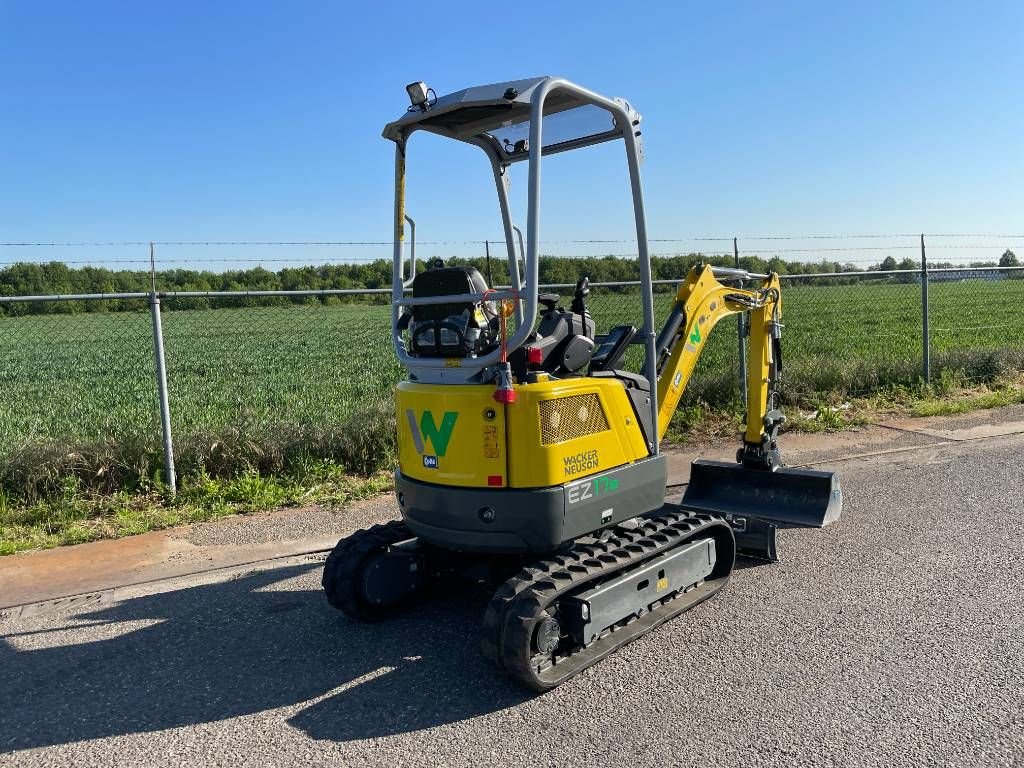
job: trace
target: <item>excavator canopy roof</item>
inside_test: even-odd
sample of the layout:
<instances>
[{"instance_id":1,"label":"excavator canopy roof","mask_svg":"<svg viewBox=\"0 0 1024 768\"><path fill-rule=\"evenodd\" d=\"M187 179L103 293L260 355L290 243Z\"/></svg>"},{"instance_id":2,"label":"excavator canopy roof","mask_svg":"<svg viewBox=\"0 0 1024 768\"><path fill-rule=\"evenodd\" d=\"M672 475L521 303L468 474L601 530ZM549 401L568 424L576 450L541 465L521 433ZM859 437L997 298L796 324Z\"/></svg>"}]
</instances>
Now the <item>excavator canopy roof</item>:
<instances>
[{"instance_id":1,"label":"excavator canopy roof","mask_svg":"<svg viewBox=\"0 0 1024 768\"><path fill-rule=\"evenodd\" d=\"M388 123L383 130L383 137L403 143L414 130L424 130L471 143L484 142L494 147L502 161L509 162L527 159L530 128L531 102L535 89L547 81L558 78L546 76L467 88L429 101L423 109L412 107L398 120ZM615 139L622 135L622 130L608 109L596 105L576 94L554 88L544 101L543 153L547 154ZM624 100L616 99L630 115L635 126L641 118Z\"/></svg>"}]
</instances>

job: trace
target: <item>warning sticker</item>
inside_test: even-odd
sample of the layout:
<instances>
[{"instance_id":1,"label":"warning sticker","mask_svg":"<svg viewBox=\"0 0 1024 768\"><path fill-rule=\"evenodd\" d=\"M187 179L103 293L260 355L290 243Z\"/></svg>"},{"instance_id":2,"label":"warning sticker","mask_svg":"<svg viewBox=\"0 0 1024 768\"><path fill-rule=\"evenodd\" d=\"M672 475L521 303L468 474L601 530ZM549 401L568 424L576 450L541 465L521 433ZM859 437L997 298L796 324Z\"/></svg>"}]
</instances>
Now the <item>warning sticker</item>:
<instances>
[{"instance_id":1,"label":"warning sticker","mask_svg":"<svg viewBox=\"0 0 1024 768\"><path fill-rule=\"evenodd\" d=\"M483 453L485 458L499 458L500 454L499 451L498 430L497 426L488 425L483 427Z\"/></svg>"}]
</instances>

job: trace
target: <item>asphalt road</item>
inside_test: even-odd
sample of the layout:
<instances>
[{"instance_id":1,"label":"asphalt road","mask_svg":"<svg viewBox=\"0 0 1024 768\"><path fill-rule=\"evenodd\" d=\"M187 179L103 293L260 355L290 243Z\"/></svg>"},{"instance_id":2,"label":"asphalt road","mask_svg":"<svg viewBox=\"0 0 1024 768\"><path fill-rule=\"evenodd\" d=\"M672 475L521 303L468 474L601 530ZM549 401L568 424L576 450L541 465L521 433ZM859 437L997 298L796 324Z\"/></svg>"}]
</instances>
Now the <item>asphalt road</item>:
<instances>
[{"instance_id":1,"label":"asphalt road","mask_svg":"<svg viewBox=\"0 0 1024 768\"><path fill-rule=\"evenodd\" d=\"M1020 434L838 462L847 499L842 520L825 530L780 532L780 564L741 568L724 592L545 696L528 696L495 672L478 654L478 625L485 599L470 595L433 604L384 625L358 626L328 608L319 590L319 564L310 562L134 597L115 604L0 622L0 765L531 765L786 765L1024 765L1024 567L1021 560L1024 435Z\"/></svg>"}]
</instances>

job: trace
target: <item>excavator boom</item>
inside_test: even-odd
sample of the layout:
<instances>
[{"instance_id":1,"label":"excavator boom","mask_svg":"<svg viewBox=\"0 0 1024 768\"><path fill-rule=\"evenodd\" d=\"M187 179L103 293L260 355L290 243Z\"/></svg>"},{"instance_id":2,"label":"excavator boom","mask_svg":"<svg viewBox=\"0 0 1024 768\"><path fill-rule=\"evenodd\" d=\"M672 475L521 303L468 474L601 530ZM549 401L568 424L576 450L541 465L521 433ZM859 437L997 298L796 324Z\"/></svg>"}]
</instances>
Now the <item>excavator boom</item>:
<instances>
[{"instance_id":1,"label":"excavator boom","mask_svg":"<svg viewBox=\"0 0 1024 768\"><path fill-rule=\"evenodd\" d=\"M659 437L663 437L712 329L723 317L748 312L750 317L750 343L747 372L747 422L744 442L760 443L765 433L764 418L767 414L770 389L775 378L772 337L779 327L781 312L781 291L778 275L770 274L758 288L748 289L725 285L718 280L712 266L693 268L679 288L670 318L658 341L659 358L658 375Z\"/></svg>"}]
</instances>

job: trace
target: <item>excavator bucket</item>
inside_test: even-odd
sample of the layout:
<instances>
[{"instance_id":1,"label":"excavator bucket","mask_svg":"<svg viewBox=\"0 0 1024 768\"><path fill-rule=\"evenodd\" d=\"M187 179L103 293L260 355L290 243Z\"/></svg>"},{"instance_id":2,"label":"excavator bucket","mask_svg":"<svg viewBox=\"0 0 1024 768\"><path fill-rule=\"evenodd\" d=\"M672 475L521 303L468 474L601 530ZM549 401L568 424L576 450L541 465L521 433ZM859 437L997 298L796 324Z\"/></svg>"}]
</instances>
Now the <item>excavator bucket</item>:
<instances>
[{"instance_id":1,"label":"excavator bucket","mask_svg":"<svg viewBox=\"0 0 1024 768\"><path fill-rule=\"evenodd\" d=\"M680 506L688 509L744 518L754 518L784 527L823 527L839 518L842 506L842 495L838 476L832 472L783 467L773 471L746 468L736 463L697 459L692 462L690 480Z\"/></svg>"}]
</instances>

